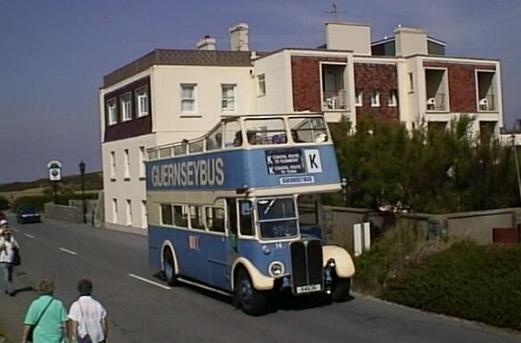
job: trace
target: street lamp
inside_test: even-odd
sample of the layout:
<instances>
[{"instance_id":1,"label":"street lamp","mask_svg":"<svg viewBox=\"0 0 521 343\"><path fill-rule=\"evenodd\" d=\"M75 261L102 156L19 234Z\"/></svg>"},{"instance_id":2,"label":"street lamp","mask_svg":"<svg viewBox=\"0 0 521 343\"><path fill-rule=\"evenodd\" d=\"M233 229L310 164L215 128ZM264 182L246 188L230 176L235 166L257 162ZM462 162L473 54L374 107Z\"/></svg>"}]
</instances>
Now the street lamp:
<instances>
[{"instance_id":1,"label":"street lamp","mask_svg":"<svg viewBox=\"0 0 521 343\"><path fill-rule=\"evenodd\" d=\"M87 221L86 220L86 212L85 193L85 184L84 180L85 168L86 164L83 160L79 163L79 167L81 178L81 188L82 208L82 217L84 225Z\"/></svg>"}]
</instances>

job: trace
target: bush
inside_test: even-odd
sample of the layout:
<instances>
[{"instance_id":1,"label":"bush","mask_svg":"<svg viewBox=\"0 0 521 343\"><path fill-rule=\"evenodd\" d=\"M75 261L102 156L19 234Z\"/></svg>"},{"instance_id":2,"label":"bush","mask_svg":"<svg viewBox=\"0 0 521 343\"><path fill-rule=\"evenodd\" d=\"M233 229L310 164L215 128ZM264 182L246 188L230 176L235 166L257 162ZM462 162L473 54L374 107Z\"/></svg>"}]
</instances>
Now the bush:
<instances>
[{"instance_id":1,"label":"bush","mask_svg":"<svg viewBox=\"0 0 521 343\"><path fill-rule=\"evenodd\" d=\"M397 226L387 231L376 241L373 244L370 251L365 252L355 260L356 272L354 279L354 288L367 294L379 296L386 287L388 283L399 275L412 263L419 260L425 256L446 247L447 242L443 241L427 241L426 234L424 230L411 223L406 223L398 221Z\"/></svg>"},{"instance_id":2,"label":"bush","mask_svg":"<svg viewBox=\"0 0 521 343\"><path fill-rule=\"evenodd\" d=\"M384 290L382 295L384 299L425 310L452 315L463 318L485 322L493 325L521 330L521 294L519 290L521 283L521 247L488 246L484 247L466 241L455 244L444 252L428 257L422 261L418 261L405 272L389 282L388 287Z\"/></svg>"},{"instance_id":3,"label":"bush","mask_svg":"<svg viewBox=\"0 0 521 343\"><path fill-rule=\"evenodd\" d=\"M0 196L0 210L5 210L9 209L9 203L8 199L3 196Z\"/></svg>"}]
</instances>

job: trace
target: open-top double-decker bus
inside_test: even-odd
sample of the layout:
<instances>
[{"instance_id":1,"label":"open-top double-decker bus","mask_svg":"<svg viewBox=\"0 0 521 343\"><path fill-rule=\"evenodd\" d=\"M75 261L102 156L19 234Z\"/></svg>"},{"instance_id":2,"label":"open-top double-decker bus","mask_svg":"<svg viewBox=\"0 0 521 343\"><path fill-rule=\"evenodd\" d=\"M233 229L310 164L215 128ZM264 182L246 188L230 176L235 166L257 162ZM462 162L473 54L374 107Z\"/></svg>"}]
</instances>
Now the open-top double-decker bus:
<instances>
[{"instance_id":1,"label":"open-top double-decker bus","mask_svg":"<svg viewBox=\"0 0 521 343\"><path fill-rule=\"evenodd\" d=\"M268 297L275 291L290 290L295 296L322 292L330 296L333 301L343 301L349 296L350 280L355 270L350 254L339 246L324 244L322 239L320 193L337 192L341 189L338 168L331 136L322 114L255 115L227 117L201 138L149 148L146 169L149 257L150 266L161 270L166 281L172 285L182 281L234 296L245 313L256 315L265 312Z\"/></svg>"}]
</instances>

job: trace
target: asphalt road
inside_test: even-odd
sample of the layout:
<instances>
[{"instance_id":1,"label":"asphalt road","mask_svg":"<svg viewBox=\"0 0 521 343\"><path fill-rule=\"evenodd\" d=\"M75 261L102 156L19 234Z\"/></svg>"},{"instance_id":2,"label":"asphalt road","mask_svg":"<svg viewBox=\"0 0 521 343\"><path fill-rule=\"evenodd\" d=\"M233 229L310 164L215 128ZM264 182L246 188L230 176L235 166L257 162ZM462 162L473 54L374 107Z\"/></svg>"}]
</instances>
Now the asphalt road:
<instances>
[{"instance_id":1,"label":"asphalt road","mask_svg":"<svg viewBox=\"0 0 521 343\"><path fill-rule=\"evenodd\" d=\"M261 317L250 317L232 307L226 297L218 296L187 286L172 288L167 287L154 277L147 264L147 237L48 220L40 224L14 225L15 235L21 246L22 264L16 271L15 279L16 297L0 294L0 324L10 336L13 342L21 342L22 319L28 304L36 295L32 289L43 276L54 279L57 288L55 294L68 307L77 296L76 283L81 277L90 277L94 283L94 296L103 303L109 314L110 331L108 341L112 343L153 342L157 343L180 342L282 342L413 342L417 343L428 342L521 342L521 334L473 323L426 313L358 295L351 301L341 304L324 304L312 300L298 301L294 299L274 301L272 313Z\"/></svg>"}]
</instances>

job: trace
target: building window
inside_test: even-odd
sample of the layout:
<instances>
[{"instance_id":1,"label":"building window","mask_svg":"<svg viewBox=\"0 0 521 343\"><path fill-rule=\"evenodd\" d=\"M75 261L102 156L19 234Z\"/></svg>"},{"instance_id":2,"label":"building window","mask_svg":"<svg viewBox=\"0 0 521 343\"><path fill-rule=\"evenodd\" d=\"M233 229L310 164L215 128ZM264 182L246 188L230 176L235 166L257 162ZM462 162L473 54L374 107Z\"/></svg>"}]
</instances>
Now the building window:
<instances>
[{"instance_id":1,"label":"building window","mask_svg":"<svg viewBox=\"0 0 521 343\"><path fill-rule=\"evenodd\" d=\"M147 227L147 213L146 202L144 199L141 203L141 207L142 223L142 227Z\"/></svg>"},{"instance_id":2,"label":"building window","mask_svg":"<svg viewBox=\"0 0 521 343\"><path fill-rule=\"evenodd\" d=\"M222 98L221 105L222 111L235 111L235 95L236 85L234 84L222 84L221 86L222 94Z\"/></svg>"},{"instance_id":3,"label":"building window","mask_svg":"<svg viewBox=\"0 0 521 343\"><path fill-rule=\"evenodd\" d=\"M388 106L389 107L396 107L398 104L398 100L397 91L396 89L392 89L389 91Z\"/></svg>"},{"instance_id":4,"label":"building window","mask_svg":"<svg viewBox=\"0 0 521 343\"><path fill-rule=\"evenodd\" d=\"M379 91L375 90L374 89L371 93L370 99L371 107L379 107L380 105L380 95Z\"/></svg>"},{"instance_id":5,"label":"building window","mask_svg":"<svg viewBox=\"0 0 521 343\"><path fill-rule=\"evenodd\" d=\"M410 72L408 73L409 83L409 92L414 92L414 77L412 72Z\"/></svg>"},{"instance_id":6,"label":"building window","mask_svg":"<svg viewBox=\"0 0 521 343\"><path fill-rule=\"evenodd\" d=\"M494 71L476 71L477 90L478 100L478 111L497 111L496 105L497 97L496 83L497 83Z\"/></svg>"},{"instance_id":7,"label":"building window","mask_svg":"<svg viewBox=\"0 0 521 343\"><path fill-rule=\"evenodd\" d=\"M197 85L195 84L181 84L181 112L184 113L195 113L197 105L196 100L196 95Z\"/></svg>"},{"instance_id":8,"label":"building window","mask_svg":"<svg viewBox=\"0 0 521 343\"><path fill-rule=\"evenodd\" d=\"M125 162L124 177L125 179L129 179L130 177L130 164L129 151L128 149L124 149L124 164Z\"/></svg>"},{"instance_id":9,"label":"building window","mask_svg":"<svg viewBox=\"0 0 521 343\"><path fill-rule=\"evenodd\" d=\"M116 158L115 153L116 152L112 151L110 153L110 175L111 179L116 179Z\"/></svg>"},{"instance_id":10,"label":"building window","mask_svg":"<svg viewBox=\"0 0 521 343\"><path fill-rule=\"evenodd\" d=\"M128 121L132 119L132 114L131 97L131 93L129 92L121 96L121 101L122 117L122 121Z\"/></svg>"},{"instance_id":11,"label":"building window","mask_svg":"<svg viewBox=\"0 0 521 343\"><path fill-rule=\"evenodd\" d=\"M140 88L136 90L137 115L139 117L147 116L149 113L149 104L148 87L145 86Z\"/></svg>"},{"instance_id":12,"label":"building window","mask_svg":"<svg viewBox=\"0 0 521 343\"><path fill-rule=\"evenodd\" d=\"M118 118L117 107L116 99L113 98L107 101L108 123L108 125L113 125L117 123L118 122Z\"/></svg>"},{"instance_id":13,"label":"building window","mask_svg":"<svg viewBox=\"0 0 521 343\"><path fill-rule=\"evenodd\" d=\"M145 148L144 146L140 146L139 149L139 176L140 178L144 178L146 173L145 162Z\"/></svg>"},{"instance_id":14,"label":"building window","mask_svg":"<svg viewBox=\"0 0 521 343\"><path fill-rule=\"evenodd\" d=\"M112 222L116 224L117 222L118 224L118 205L117 200L118 199L114 198L112 200Z\"/></svg>"},{"instance_id":15,"label":"building window","mask_svg":"<svg viewBox=\"0 0 521 343\"><path fill-rule=\"evenodd\" d=\"M266 87L265 74L261 74L257 76L258 82L258 87L257 92L258 90L258 96L262 96L266 95Z\"/></svg>"},{"instance_id":16,"label":"building window","mask_svg":"<svg viewBox=\"0 0 521 343\"><path fill-rule=\"evenodd\" d=\"M362 107L363 105L363 91L360 89L356 89L355 92L355 106L358 107Z\"/></svg>"},{"instance_id":17,"label":"building window","mask_svg":"<svg viewBox=\"0 0 521 343\"><path fill-rule=\"evenodd\" d=\"M128 226L132 226L132 206L131 199L127 199L126 202L127 209L126 218L126 225Z\"/></svg>"}]
</instances>

